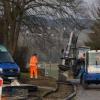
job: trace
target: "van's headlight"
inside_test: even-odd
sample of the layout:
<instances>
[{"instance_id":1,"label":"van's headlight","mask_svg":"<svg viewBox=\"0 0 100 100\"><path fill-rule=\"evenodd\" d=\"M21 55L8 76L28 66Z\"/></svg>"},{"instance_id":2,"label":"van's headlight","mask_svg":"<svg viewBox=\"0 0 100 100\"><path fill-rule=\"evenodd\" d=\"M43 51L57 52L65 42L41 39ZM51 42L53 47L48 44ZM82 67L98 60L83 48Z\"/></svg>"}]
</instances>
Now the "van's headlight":
<instances>
[{"instance_id":1,"label":"van's headlight","mask_svg":"<svg viewBox=\"0 0 100 100\"><path fill-rule=\"evenodd\" d=\"M0 67L0 73L4 72L3 71L2 67L1 69Z\"/></svg>"},{"instance_id":2,"label":"van's headlight","mask_svg":"<svg viewBox=\"0 0 100 100\"><path fill-rule=\"evenodd\" d=\"M18 73L20 73L20 68L18 68Z\"/></svg>"}]
</instances>

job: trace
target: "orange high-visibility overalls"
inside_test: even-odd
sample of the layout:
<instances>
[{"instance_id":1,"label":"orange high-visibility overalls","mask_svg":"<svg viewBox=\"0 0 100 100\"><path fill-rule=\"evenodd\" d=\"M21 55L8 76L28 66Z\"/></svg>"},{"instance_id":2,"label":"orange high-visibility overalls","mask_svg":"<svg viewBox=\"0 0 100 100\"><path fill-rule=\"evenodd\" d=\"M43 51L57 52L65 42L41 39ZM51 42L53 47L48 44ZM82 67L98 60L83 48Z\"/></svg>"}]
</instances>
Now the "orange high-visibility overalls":
<instances>
[{"instance_id":1,"label":"orange high-visibility overalls","mask_svg":"<svg viewBox=\"0 0 100 100\"><path fill-rule=\"evenodd\" d=\"M38 68L37 70L38 65L37 67L38 61L38 57L36 56L32 56L30 59L30 78L33 78L33 75L36 79L38 75Z\"/></svg>"}]
</instances>

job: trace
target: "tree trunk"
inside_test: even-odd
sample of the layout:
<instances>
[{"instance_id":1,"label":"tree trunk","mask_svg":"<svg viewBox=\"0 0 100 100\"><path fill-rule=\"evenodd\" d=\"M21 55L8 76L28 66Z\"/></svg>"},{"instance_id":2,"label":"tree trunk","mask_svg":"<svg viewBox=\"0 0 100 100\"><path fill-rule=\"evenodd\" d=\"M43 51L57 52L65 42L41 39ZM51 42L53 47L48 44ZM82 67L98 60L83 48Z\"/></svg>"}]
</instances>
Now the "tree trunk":
<instances>
[{"instance_id":1,"label":"tree trunk","mask_svg":"<svg viewBox=\"0 0 100 100\"><path fill-rule=\"evenodd\" d=\"M19 11L21 10L16 7L14 6L16 5L11 5L9 1L8 2L4 0L3 2L4 6L4 32L3 30L4 34L3 32L4 37L4 41L5 45L10 51L12 54L13 56L15 52L16 52L18 39L21 25L21 18L22 14L19 13L22 11ZM19 20L17 23L16 19L19 15Z\"/></svg>"}]
</instances>

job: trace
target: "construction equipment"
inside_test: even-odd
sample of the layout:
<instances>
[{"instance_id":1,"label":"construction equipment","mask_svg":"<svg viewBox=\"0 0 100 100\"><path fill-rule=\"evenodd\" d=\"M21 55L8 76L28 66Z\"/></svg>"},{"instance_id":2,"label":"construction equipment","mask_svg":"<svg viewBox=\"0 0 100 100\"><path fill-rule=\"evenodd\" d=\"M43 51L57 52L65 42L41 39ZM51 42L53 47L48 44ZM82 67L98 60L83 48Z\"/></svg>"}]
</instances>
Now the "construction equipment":
<instances>
[{"instance_id":1,"label":"construction equipment","mask_svg":"<svg viewBox=\"0 0 100 100\"><path fill-rule=\"evenodd\" d=\"M70 34L69 42L68 43L66 48L65 47L62 53L63 53L63 57L61 58L62 59L61 64L59 65L59 69L63 71L69 70L71 67L72 66L72 60L75 59L74 56L72 52L73 49L75 49L75 46L76 46L76 38L74 32L71 32L71 34ZM74 45L73 44L74 44ZM74 46L74 47L73 47Z\"/></svg>"},{"instance_id":2,"label":"construction equipment","mask_svg":"<svg viewBox=\"0 0 100 100\"><path fill-rule=\"evenodd\" d=\"M85 60L84 55L86 52L90 50L90 47L86 46L81 46L77 48L76 59L76 60L73 67L73 71L74 77L79 79L82 73L81 74L82 70L81 72L81 67L83 66L83 62L85 62L81 60Z\"/></svg>"}]
</instances>

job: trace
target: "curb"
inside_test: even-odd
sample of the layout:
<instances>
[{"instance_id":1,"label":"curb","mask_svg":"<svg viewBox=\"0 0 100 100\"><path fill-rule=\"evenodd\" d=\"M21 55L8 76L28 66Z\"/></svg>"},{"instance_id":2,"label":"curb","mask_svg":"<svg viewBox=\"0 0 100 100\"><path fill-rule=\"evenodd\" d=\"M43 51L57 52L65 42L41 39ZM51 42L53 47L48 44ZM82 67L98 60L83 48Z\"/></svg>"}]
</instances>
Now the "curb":
<instances>
[{"instance_id":1,"label":"curb","mask_svg":"<svg viewBox=\"0 0 100 100\"><path fill-rule=\"evenodd\" d=\"M73 93L66 97L64 100L71 100L76 96L77 92L75 91L77 91L76 86L74 83L69 80L65 81L64 82L71 84L73 87ZM64 75L62 76L67 78L66 75L62 74Z\"/></svg>"},{"instance_id":2,"label":"curb","mask_svg":"<svg viewBox=\"0 0 100 100\"><path fill-rule=\"evenodd\" d=\"M58 89L58 85L56 85L55 89L53 89L43 95L43 97L44 97L52 93L57 91Z\"/></svg>"},{"instance_id":3,"label":"curb","mask_svg":"<svg viewBox=\"0 0 100 100\"><path fill-rule=\"evenodd\" d=\"M72 93L63 100L72 100L76 95L76 89L77 91L76 87L72 82L68 81L61 81L63 82L58 81L58 83L67 84L74 86L73 87L73 93Z\"/></svg>"},{"instance_id":4,"label":"curb","mask_svg":"<svg viewBox=\"0 0 100 100\"><path fill-rule=\"evenodd\" d=\"M76 86L69 81L57 81L57 88L56 86L55 90L52 90L44 94L43 97L44 97L52 93L57 91L58 89L59 84L58 86L59 83L72 85L73 87L73 91L75 91L68 96L63 99L65 100L69 100L73 99L76 95Z\"/></svg>"},{"instance_id":5,"label":"curb","mask_svg":"<svg viewBox=\"0 0 100 100\"><path fill-rule=\"evenodd\" d=\"M77 91L76 93L77 90L75 85L73 84L69 81L67 81L71 83L70 84L74 85L73 86L74 92L65 98L65 100L69 100L73 99L76 95Z\"/></svg>"}]
</instances>

